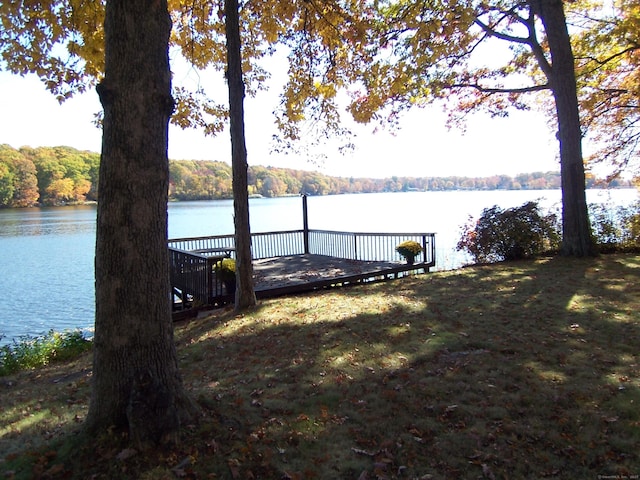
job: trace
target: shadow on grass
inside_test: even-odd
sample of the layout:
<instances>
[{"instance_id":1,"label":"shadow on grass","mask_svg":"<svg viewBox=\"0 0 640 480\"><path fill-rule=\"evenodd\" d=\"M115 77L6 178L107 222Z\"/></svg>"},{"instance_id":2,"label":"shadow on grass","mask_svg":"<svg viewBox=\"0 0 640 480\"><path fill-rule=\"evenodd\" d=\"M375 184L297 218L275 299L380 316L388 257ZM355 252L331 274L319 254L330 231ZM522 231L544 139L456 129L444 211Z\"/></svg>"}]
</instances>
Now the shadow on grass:
<instances>
[{"instance_id":1,"label":"shadow on grass","mask_svg":"<svg viewBox=\"0 0 640 480\"><path fill-rule=\"evenodd\" d=\"M639 265L636 258L618 262L610 272L600 259L559 259L484 267L402 281L269 302L264 309L248 319L231 319L207 341L184 352L201 360L192 385L227 432L218 440L221 450L210 465L214 472L233 464L227 473L278 478L286 473L292 478L357 478L366 471L370 478L445 478L479 476L502 478L587 478L597 474L640 474L637 446L640 439L637 341L640 337L637 313Z\"/></svg>"},{"instance_id":2,"label":"shadow on grass","mask_svg":"<svg viewBox=\"0 0 640 480\"><path fill-rule=\"evenodd\" d=\"M117 462L114 450L88 462L86 447L67 462L63 471L83 477L105 478L116 471L123 478L166 478L184 457L191 460L178 471L191 477L292 479L455 478L595 478L599 475L640 475L637 445L640 441L640 385L637 348L640 337L640 256L616 256L591 259L553 259L465 269L376 284L266 301L253 312L236 317L229 313L190 323L180 329L178 350L185 384L206 410L200 425L186 426L183 442L175 452L165 453L146 464L140 456Z\"/></svg>"},{"instance_id":3,"label":"shadow on grass","mask_svg":"<svg viewBox=\"0 0 640 480\"><path fill-rule=\"evenodd\" d=\"M56 463L56 452L50 445L73 441L87 412L89 397L89 383L91 375L90 354L86 353L74 360L60 363L56 362L44 367L0 378L0 476L7 478L48 478L43 474L51 468L51 463ZM7 460L11 466L4 466Z\"/></svg>"}]
</instances>

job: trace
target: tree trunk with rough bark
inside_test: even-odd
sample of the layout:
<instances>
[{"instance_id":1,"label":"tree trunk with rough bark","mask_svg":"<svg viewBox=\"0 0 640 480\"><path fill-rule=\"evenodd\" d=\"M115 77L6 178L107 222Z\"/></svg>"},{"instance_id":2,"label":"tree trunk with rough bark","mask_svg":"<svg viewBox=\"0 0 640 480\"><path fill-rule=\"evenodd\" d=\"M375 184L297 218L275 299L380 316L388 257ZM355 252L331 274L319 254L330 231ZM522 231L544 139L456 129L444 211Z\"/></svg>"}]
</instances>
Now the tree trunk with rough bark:
<instances>
[{"instance_id":1,"label":"tree trunk with rough bark","mask_svg":"<svg viewBox=\"0 0 640 480\"><path fill-rule=\"evenodd\" d=\"M591 232L585 193L586 184L581 141L582 139L575 73L575 64L563 7L562 0L538 0L531 3L544 26L552 59L551 73L548 75L555 101L558 124L558 138L560 145L562 204L562 240L561 255L584 256L594 255L596 251Z\"/></svg>"},{"instance_id":2,"label":"tree trunk with rough bark","mask_svg":"<svg viewBox=\"0 0 640 480\"><path fill-rule=\"evenodd\" d=\"M241 45L239 23L239 9L237 0L225 0L225 20L227 47L227 78L229 93L230 123L230 130L232 153L232 165L236 262L236 280L235 309L240 310L256 305L257 301L254 288L253 277L249 215L248 184L248 170L244 123L244 86L242 68Z\"/></svg>"},{"instance_id":3,"label":"tree trunk with rough bark","mask_svg":"<svg viewBox=\"0 0 640 480\"><path fill-rule=\"evenodd\" d=\"M168 122L173 109L168 51L168 43L171 26L166 0L109 0L106 4L105 31L105 76L97 88L104 111L102 152L100 165L95 268L96 284L96 310L92 393L86 425L89 432L100 432L112 426L129 429L132 441L142 444L170 441L175 437L181 423L194 412L194 407L185 393L178 368L172 326L167 243L168 157Z\"/></svg>"}]
</instances>

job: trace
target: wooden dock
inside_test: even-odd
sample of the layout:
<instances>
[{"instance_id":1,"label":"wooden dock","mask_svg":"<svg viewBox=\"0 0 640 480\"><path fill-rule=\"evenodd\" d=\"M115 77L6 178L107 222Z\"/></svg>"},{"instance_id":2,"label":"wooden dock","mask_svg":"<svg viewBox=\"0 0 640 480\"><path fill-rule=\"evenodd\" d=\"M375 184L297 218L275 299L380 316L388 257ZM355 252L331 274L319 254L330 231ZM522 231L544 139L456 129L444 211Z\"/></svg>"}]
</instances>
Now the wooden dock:
<instances>
[{"instance_id":1,"label":"wooden dock","mask_svg":"<svg viewBox=\"0 0 640 480\"><path fill-rule=\"evenodd\" d=\"M307 196L302 195L303 230L256 233L250 234L256 296L260 298L399 277L410 272L428 272L435 264L435 233L359 233L309 229L307 202ZM197 309L203 307L220 306L234 302L234 293L216 273L215 265L223 259L235 257L235 243L234 234L215 236L173 239L168 242L170 266L171 294L174 300L174 310ZM423 249L410 266L395 249L399 244L409 240L417 242Z\"/></svg>"},{"instance_id":2,"label":"wooden dock","mask_svg":"<svg viewBox=\"0 0 640 480\"><path fill-rule=\"evenodd\" d=\"M435 264L435 233L361 233L303 229L301 230L252 234L252 251L256 297L263 298L333 287L395 278L415 272L428 272ZM169 241L172 293L175 301L174 309L213 307L233 303L234 296L217 276L213 266L223 258L235 257L234 235L217 236L175 239ZM412 265L407 264L395 250L396 246L406 240L414 240L422 246L422 251Z\"/></svg>"},{"instance_id":3,"label":"wooden dock","mask_svg":"<svg viewBox=\"0 0 640 480\"><path fill-rule=\"evenodd\" d=\"M383 280L400 276L410 271L425 271L424 267L409 266L405 263L378 261L364 261L338 258L322 255L305 254L258 260L253 264L256 295L261 298L332 287Z\"/></svg>"}]
</instances>

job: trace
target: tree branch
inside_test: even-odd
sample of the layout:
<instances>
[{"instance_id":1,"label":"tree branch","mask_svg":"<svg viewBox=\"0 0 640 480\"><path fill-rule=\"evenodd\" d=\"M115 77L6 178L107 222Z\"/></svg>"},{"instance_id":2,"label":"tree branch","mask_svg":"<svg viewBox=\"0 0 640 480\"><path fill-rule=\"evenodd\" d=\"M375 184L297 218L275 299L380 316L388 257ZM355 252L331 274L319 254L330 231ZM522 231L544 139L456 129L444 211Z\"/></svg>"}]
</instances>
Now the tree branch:
<instances>
[{"instance_id":1,"label":"tree branch","mask_svg":"<svg viewBox=\"0 0 640 480\"><path fill-rule=\"evenodd\" d=\"M488 35L495 38L509 42L529 46L531 49L542 70L548 78L551 74L551 66L545 56L542 48L537 39L535 25L535 17L534 12L530 8L528 18L524 18L517 14L514 7L508 11L502 12L504 15L503 19L509 17L519 23L523 24L527 29L528 33L528 37L520 37L497 31L495 28L483 22L478 17L473 22L478 26Z\"/></svg>"},{"instance_id":2,"label":"tree branch","mask_svg":"<svg viewBox=\"0 0 640 480\"><path fill-rule=\"evenodd\" d=\"M589 70L587 73L592 73L598 70L598 67L605 65L615 59L628 53L630 53L640 49L640 46L636 45L632 45L627 48L608 57L602 60L592 56L586 56L577 58L579 59L583 59L589 62L594 62L597 66Z\"/></svg>"},{"instance_id":3,"label":"tree branch","mask_svg":"<svg viewBox=\"0 0 640 480\"><path fill-rule=\"evenodd\" d=\"M503 40L514 43L529 44L529 39L527 38L519 37L499 32L495 30L480 20L476 18L473 22L477 25L486 33L490 36Z\"/></svg>"},{"instance_id":4,"label":"tree branch","mask_svg":"<svg viewBox=\"0 0 640 480\"><path fill-rule=\"evenodd\" d=\"M540 85L535 85L527 87L511 88L506 88L484 87L480 85L476 84L466 84L454 84L448 87L451 88L472 88L479 91L479 92L491 94L503 94L514 93L518 94L523 93L528 93L550 89L550 85L548 83Z\"/></svg>"},{"instance_id":5,"label":"tree branch","mask_svg":"<svg viewBox=\"0 0 640 480\"><path fill-rule=\"evenodd\" d=\"M529 33L528 45L529 45L541 69L545 74L548 80L550 79L552 74L552 66L546 56L543 49L538 40L535 25L535 14L532 8L530 6L529 16L525 23Z\"/></svg>"}]
</instances>

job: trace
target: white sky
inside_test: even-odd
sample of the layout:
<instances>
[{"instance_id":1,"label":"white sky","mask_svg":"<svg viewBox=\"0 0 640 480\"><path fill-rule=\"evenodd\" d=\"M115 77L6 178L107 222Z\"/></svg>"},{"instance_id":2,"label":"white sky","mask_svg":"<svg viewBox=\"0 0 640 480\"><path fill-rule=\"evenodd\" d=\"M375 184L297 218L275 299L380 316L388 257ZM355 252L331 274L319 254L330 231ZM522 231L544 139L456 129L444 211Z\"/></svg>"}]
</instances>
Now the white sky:
<instances>
[{"instance_id":1,"label":"white sky","mask_svg":"<svg viewBox=\"0 0 640 480\"><path fill-rule=\"evenodd\" d=\"M428 176L488 176L496 174L513 175L526 172L559 170L557 141L549 129L543 116L534 112L516 112L506 119L492 119L487 116L476 115L469 121L466 134L446 130L445 115L438 106L412 110L403 116L400 131L393 135L387 132L374 132L374 126L357 126L356 150L344 155L327 148L324 163L310 163L308 159L290 156L277 156L270 154L272 136L275 132L272 113L279 91L260 92L256 98L248 98L245 105L247 145L249 164L320 171L328 175L353 177ZM98 152L101 147L101 131L92 124L93 115L101 110L97 94L93 90L60 105L35 76L21 77L0 71L0 144L8 144L15 148L61 145ZM206 137L199 131L185 131L171 126L169 141L169 158L174 159L200 159L230 161L230 142L227 130L216 138ZM226 99L226 91L218 76L202 74L196 79L204 86L218 84L221 99ZM176 85L188 78L186 74L173 80Z\"/></svg>"}]
</instances>

